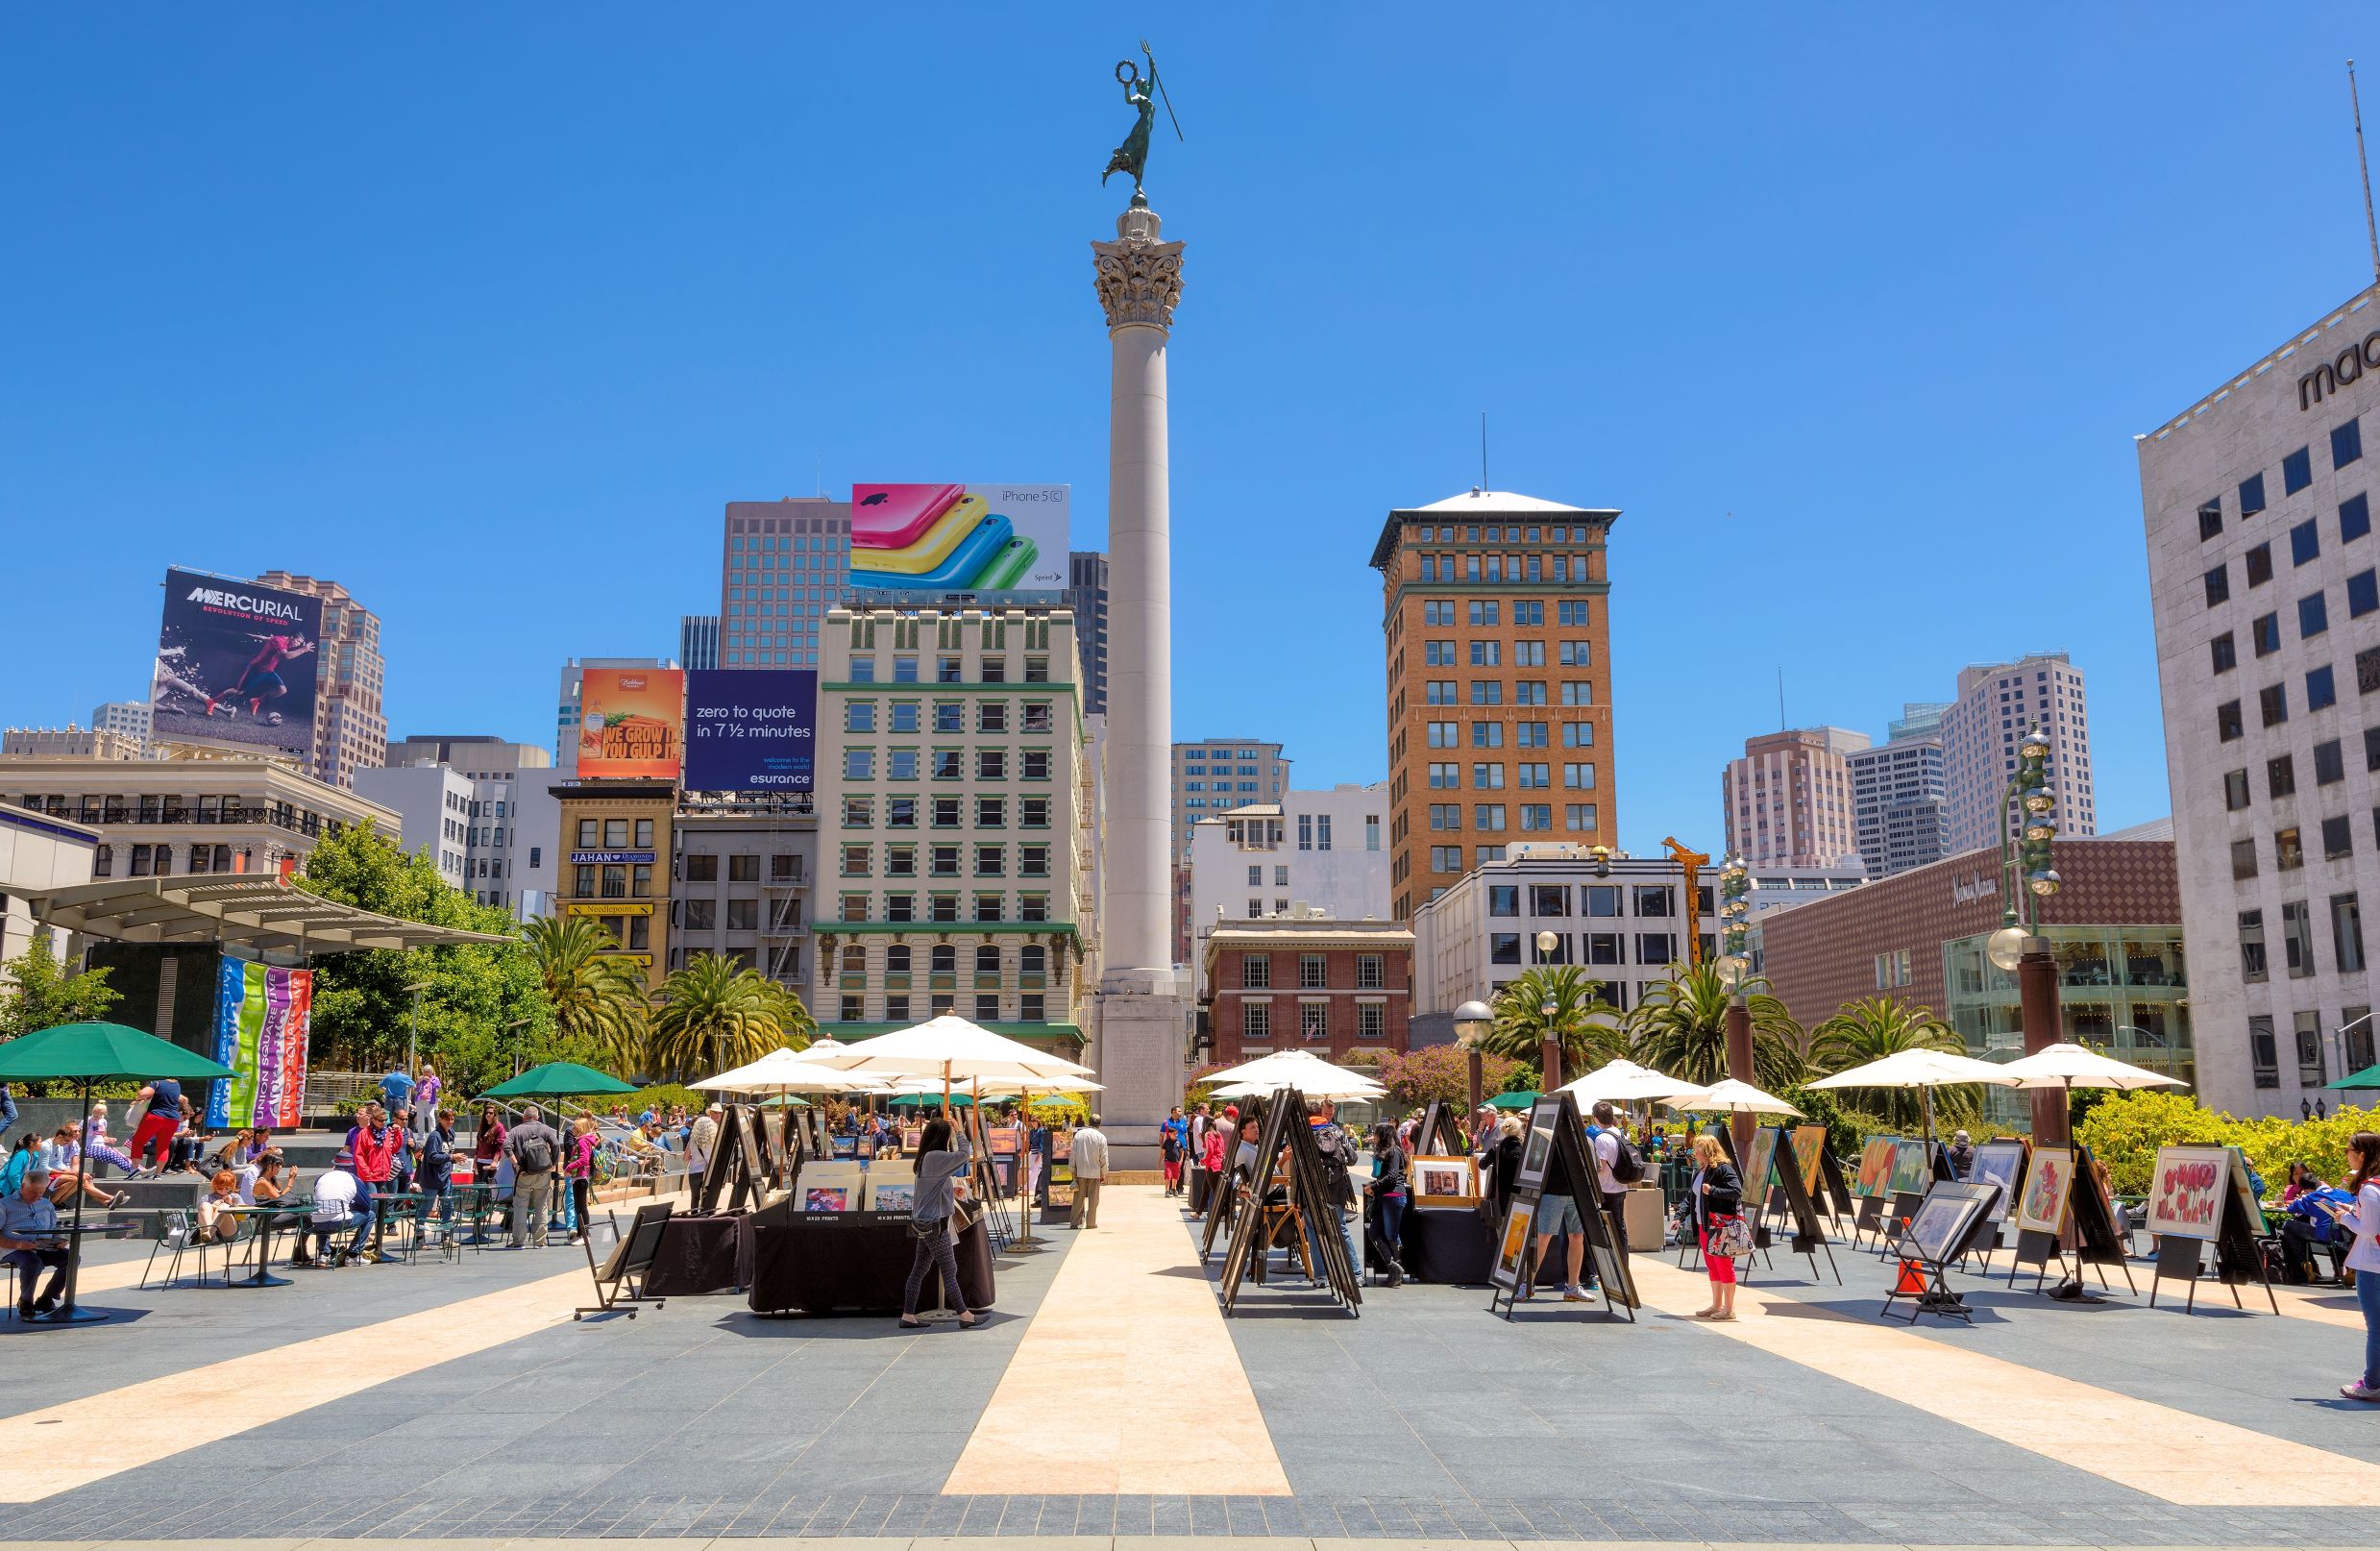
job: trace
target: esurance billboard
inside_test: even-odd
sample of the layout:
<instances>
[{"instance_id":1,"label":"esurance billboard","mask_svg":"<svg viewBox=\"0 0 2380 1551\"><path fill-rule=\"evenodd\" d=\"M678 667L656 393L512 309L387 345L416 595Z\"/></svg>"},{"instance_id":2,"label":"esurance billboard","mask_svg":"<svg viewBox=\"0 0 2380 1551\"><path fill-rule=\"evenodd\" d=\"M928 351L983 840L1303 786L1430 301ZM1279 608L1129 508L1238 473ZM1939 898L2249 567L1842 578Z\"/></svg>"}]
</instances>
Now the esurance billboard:
<instances>
[{"instance_id":1,"label":"esurance billboard","mask_svg":"<svg viewBox=\"0 0 2380 1551\"><path fill-rule=\"evenodd\" d=\"M686 790L707 792L807 792L812 791L818 676L813 670L693 670L686 675Z\"/></svg>"},{"instance_id":2,"label":"esurance billboard","mask_svg":"<svg viewBox=\"0 0 2380 1551\"><path fill-rule=\"evenodd\" d=\"M861 591L939 594L955 592L1062 591L1068 585L1070 487L1065 484L855 484L852 488L849 586Z\"/></svg>"},{"instance_id":3,"label":"esurance billboard","mask_svg":"<svg viewBox=\"0 0 2380 1551\"><path fill-rule=\"evenodd\" d=\"M169 568L152 693L154 740L245 746L310 760L313 751L321 604L315 598L250 582Z\"/></svg>"},{"instance_id":4,"label":"esurance billboard","mask_svg":"<svg viewBox=\"0 0 2380 1551\"><path fill-rule=\"evenodd\" d=\"M683 721L684 673L676 669L630 668L586 668L581 674L577 772L580 779L622 778L676 780L683 759Z\"/></svg>"}]
</instances>

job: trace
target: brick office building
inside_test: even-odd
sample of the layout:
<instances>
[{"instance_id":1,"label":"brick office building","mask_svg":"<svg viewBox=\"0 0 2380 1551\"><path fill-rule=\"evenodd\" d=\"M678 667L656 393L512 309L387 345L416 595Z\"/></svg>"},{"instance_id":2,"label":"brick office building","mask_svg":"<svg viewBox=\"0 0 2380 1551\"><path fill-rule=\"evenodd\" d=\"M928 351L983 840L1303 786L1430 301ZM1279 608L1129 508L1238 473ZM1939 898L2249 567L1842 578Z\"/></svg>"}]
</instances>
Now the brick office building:
<instances>
[{"instance_id":1,"label":"brick office building","mask_svg":"<svg viewBox=\"0 0 2380 1551\"><path fill-rule=\"evenodd\" d=\"M1317 913L1225 922L1205 938L1202 1013L1211 1045L1200 1059L1228 1065L1292 1046L1334 1061L1359 1051L1404 1052L1411 1011L1413 934L1393 922L1332 920Z\"/></svg>"},{"instance_id":2,"label":"brick office building","mask_svg":"<svg viewBox=\"0 0 2380 1551\"><path fill-rule=\"evenodd\" d=\"M1758 923L1760 969L1798 1023L1811 1029L1855 998L1883 996L1933 1010L1961 1034L1971 1055L2006 1060L2023 1051L2023 1026L2016 976L1994 968L1983 948L2003 922L2001 874L1998 850L1972 850L1857 888L1763 915ZM2049 940L2059 969L2062 1037L2195 1083L2196 1071L2172 841L2074 838L2055 842L2053 863L2063 886L2044 901L2042 934ZM1990 1089L1987 1118L1997 1124L2023 1125L2025 1101ZM2272 972L2286 973L2277 929Z\"/></svg>"}]
</instances>

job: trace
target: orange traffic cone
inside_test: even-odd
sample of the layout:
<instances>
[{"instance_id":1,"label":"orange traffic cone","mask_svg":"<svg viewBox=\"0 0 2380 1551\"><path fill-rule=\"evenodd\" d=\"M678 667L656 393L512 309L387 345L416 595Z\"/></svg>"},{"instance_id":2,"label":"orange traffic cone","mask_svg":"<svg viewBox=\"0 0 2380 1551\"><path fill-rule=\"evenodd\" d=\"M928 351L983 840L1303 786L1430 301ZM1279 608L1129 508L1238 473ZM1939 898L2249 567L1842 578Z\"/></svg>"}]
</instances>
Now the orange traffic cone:
<instances>
[{"instance_id":1,"label":"orange traffic cone","mask_svg":"<svg viewBox=\"0 0 2380 1551\"><path fill-rule=\"evenodd\" d=\"M1896 1286L1893 1291L1894 1296L1919 1296L1927 1292L1928 1285L1922 1266L1919 1262L1903 1259L1899 1262L1900 1270Z\"/></svg>"}]
</instances>

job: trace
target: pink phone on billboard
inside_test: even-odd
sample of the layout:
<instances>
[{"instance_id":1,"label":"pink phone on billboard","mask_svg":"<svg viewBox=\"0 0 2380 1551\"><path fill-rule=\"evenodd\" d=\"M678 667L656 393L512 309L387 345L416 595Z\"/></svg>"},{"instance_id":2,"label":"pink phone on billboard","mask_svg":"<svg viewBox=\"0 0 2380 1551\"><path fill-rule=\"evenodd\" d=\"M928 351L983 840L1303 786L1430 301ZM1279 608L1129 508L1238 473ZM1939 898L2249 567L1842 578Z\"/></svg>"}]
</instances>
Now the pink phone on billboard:
<instances>
[{"instance_id":1,"label":"pink phone on billboard","mask_svg":"<svg viewBox=\"0 0 2380 1551\"><path fill-rule=\"evenodd\" d=\"M915 543L939 517L965 495L965 487L958 484L855 484L852 490L851 538L855 549L901 549Z\"/></svg>"}]
</instances>

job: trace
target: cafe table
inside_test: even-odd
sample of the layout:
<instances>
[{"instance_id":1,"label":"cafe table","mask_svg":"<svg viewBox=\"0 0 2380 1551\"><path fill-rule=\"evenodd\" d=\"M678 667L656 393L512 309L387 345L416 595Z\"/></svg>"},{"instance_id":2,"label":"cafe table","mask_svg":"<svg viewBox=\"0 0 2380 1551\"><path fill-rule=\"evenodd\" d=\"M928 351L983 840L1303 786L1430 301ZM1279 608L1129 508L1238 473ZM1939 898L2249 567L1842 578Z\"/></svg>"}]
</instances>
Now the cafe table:
<instances>
[{"instance_id":1,"label":"cafe table","mask_svg":"<svg viewBox=\"0 0 2380 1551\"><path fill-rule=\"evenodd\" d=\"M250 1275L233 1280L227 1265L224 1285L226 1289L277 1287L290 1285L290 1279L272 1275L268 1270L273 1236L279 1218L296 1218L302 1223L311 1216L311 1199L291 1197L263 1203L219 1208L219 1214L256 1219L255 1241L257 1247L255 1267Z\"/></svg>"},{"instance_id":2,"label":"cafe table","mask_svg":"<svg viewBox=\"0 0 2380 1551\"><path fill-rule=\"evenodd\" d=\"M106 1312L79 1308L76 1299L83 1236L110 1231L105 1225L93 1224L79 1226L62 1224L49 1229L18 1229L12 1237L27 1240L59 1240L64 1242L68 1255L62 1303L48 1315L35 1317L30 1323L37 1326L57 1326L98 1322L110 1317Z\"/></svg>"}]
</instances>

